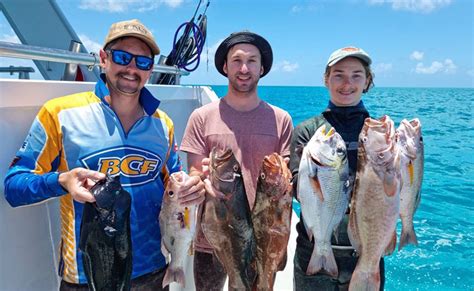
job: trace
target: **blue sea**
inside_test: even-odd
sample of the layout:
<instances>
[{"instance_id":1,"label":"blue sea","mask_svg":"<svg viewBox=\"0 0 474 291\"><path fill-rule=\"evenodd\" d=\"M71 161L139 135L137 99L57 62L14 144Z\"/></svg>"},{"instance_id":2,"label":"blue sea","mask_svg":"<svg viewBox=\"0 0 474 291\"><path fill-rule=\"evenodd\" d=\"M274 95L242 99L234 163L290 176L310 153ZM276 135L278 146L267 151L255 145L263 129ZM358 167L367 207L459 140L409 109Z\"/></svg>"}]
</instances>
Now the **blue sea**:
<instances>
[{"instance_id":1,"label":"blue sea","mask_svg":"<svg viewBox=\"0 0 474 291\"><path fill-rule=\"evenodd\" d=\"M474 290L474 123L473 119L474 89L428 88L374 88L363 96L363 100L372 117L379 117L385 114L390 116L397 126L402 119L420 118L425 146L425 164L421 203L414 217L415 230L419 241L418 247L410 245L386 258L386 290ZM301 122L321 112L327 107L329 96L325 87L301 87L263 86L258 89L259 96L266 101L288 111L292 117L295 126ZM226 94L226 86L211 86L220 97ZM400 221L397 228L399 235L401 226Z\"/></svg>"}]
</instances>

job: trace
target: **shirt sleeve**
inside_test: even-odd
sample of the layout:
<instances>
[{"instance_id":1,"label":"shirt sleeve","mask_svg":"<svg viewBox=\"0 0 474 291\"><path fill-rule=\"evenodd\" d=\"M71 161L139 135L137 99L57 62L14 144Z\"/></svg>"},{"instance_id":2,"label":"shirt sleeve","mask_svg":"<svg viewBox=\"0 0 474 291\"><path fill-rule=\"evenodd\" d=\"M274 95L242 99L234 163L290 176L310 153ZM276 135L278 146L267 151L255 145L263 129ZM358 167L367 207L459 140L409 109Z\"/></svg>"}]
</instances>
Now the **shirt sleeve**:
<instances>
[{"instance_id":1,"label":"shirt sleeve","mask_svg":"<svg viewBox=\"0 0 474 291\"><path fill-rule=\"evenodd\" d=\"M282 129L282 134L280 140L280 155L284 157L286 157L290 156L290 146L293 130L293 125L291 117L287 112L283 120Z\"/></svg>"},{"instance_id":2,"label":"shirt sleeve","mask_svg":"<svg viewBox=\"0 0 474 291\"><path fill-rule=\"evenodd\" d=\"M198 109L194 110L189 119L184 133L182 142L180 148L181 151L201 155L206 156L208 155L205 140L204 126L204 122L203 118L200 114Z\"/></svg>"},{"instance_id":3,"label":"shirt sleeve","mask_svg":"<svg viewBox=\"0 0 474 291\"><path fill-rule=\"evenodd\" d=\"M177 144L175 140L174 133L172 133L170 139L171 137L171 147L169 152L170 152L167 162L167 167L170 173L173 173L181 170L182 166L181 161L178 154L178 148Z\"/></svg>"},{"instance_id":4,"label":"shirt sleeve","mask_svg":"<svg viewBox=\"0 0 474 291\"><path fill-rule=\"evenodd\" d=\"M309 122L304 122L296 127L293 133L291 141L290 150L290 169L292 174L293 192L294 197L297 197L296 193L298 178L299 166L304 146L308 143L315 131L314 126L310 126Z\"/></svg>"},{"instance_id":5,"label":"shirt sleeve","mask_svg":"<svg viewBox=\"0 0 474 291\"><path fill-rule=\"evenodd\" d=\"M55 118L44 106L37 115L23 144L17 153L6 175L4 182L4 191L5 197L9 204L14 207L36 203L54 197L60 196L67 193L60 185L58 181L59 174L57 171L60 163L61 149Z\"/></svg>"}]
</instances>

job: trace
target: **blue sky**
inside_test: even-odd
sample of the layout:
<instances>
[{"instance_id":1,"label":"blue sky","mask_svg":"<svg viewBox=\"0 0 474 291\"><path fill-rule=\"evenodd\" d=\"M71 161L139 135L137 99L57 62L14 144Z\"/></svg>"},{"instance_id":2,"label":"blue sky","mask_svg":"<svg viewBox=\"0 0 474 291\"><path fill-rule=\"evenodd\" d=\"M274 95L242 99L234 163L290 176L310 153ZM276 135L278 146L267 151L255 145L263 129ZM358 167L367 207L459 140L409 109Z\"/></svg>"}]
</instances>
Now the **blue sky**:
<instances>
[{"instance_id":1,"label":"blue sky","mask_svg":"<svg viewBox=\"0 0 474 291\"><path fill-rule=\"evenodd\" d=\"M274 64L271 72L261 80L261 85L321 86L323 73L328 56L335 49L349 45L360 46L372 56L376 87L474 87L474 5L472 0L336 0L299 1L269 0L212 0L208 10L208 36L200 67L189 76L182 79L183 84L225 85L228 81L215 70L213 59L214 53L219 43L233 31L248 30L261 34L271 43L274 53ZM171 49L174 33L180 24L190 19L199 0L57 0L59 6L89 51L97 51L101 46L110 24L116 21L135 18L139 19L152 30L163 54L167 55ZM0 15L0 41L18 41L5 18ZM11 61L0 57L0 66L10 65ZM0 77L9 77L4 73ZM21 61L23 65L29 62Z\"/></svg>"}]
</instances>

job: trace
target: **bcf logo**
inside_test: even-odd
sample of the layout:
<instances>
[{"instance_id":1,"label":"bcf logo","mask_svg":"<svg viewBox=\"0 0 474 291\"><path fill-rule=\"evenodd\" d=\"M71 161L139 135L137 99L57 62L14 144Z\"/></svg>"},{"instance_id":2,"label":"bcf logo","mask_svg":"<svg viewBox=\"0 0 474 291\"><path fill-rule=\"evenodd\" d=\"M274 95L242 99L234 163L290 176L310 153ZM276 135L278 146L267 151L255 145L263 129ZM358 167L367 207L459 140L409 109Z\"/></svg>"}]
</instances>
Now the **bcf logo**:
<instances>
[{"instance_id":1,"label":"bcf logo","mask_svg":"<svg viewBox=\"0 0 474 291\"><path fill-rule=\"evenodd\" d=\"M134 147L120 147L118 148L113 148L98 152L81 159L86 168L99 171L103 173L107 173L111 175L116 175L120 174L122 177L122 186L128 186L144 184L155 179L159 173L162 164L162 160L158 155L142 149Z\"/></svg>"}]
</instances>

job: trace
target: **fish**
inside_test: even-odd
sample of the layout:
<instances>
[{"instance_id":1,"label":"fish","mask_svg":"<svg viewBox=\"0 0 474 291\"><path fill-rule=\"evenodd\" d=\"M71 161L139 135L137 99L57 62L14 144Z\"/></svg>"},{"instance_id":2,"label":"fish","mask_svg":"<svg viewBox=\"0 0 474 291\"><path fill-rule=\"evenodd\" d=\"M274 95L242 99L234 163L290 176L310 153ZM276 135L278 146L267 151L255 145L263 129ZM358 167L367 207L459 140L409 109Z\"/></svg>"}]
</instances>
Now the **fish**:
<instances>
[{"instance_id":1,"label":"fish","mask_svg":"<svg viewBox=\"0 0 474 291\"><path fill-rule=\"evenodd\" d=\"M159 219L160 229L162 238L161 241L161 249L169 265L164 276L163 283L163 288L172 282L176 282L180 284L182 288L185 288L185 259L188 254L193 255L193 242L196 232L197 210L197 206L181 206L178 200L180 188L186 181L190 177L183 171L179 171L171 174L164 193Z\"/></svg>"},{"instance_id":2,"label":"fish","mask_svg":"<svg viewBox=\"0 0 474 291\"><path fill-rule=\"evenodd\" d=\"M111 176L107 174L105 179L98 181L90 190L96 201L92 203L85 202L81 221L79 249L82 253L83 264L88 284L89 290L130 290L131 283L132 263L132 247L130 223L131 197L129 193L122 188L119 175Z\"/></svg>"},{"instance_id":3,"label":"fish","mask_svg":"<svg viewBox=\"0 0 474 291\"><path fill-rule=\"evenodd\" d=\"M399 213L401 180L400 167L400 156L395 137L394 123L389 116L385 115L378 119L366 118L359 136L358 159L354 189L352 193L349 218L348 231L349 238L359 257L350 281L349 290L380 290L380 277L379 264L382 256L392 254L396 244L396 224Z\"/></svg>"},{"instance_id":4,"label":"fish","mask_svg":"<svg viewBox=\"0 0 474 291\"><path fill-rule=\"evenodd\" d=\"M256 245L249 204L245 190L240 164L236 159L231 149L223 149L213 148L210 154L209 175L209 179L213 187L224 194L224 197L215 197L211 195L206 195L201 225L204 236L212 247L216 256L222 265L229 278L228 283L229 290L250 290L253 284L255 275L254 262Z\"/></svg>"},{"instance_id":5,"label":"fish","mask_svg":"<svg viewBox=\"0 0 474 291\"><path fill-rule=\"evenodd\" d=\"M326 125L319 127L308 143L303 149L302 157L300 162L297 189L297 194L300 204L303 221L309 240L314 239L314 248L306 272L307 276L322 272L334 277L338 277L338 270L331 244L332 233L336 230L344 216L348 207L351 187L352 183L350 179L346 145L341 136L332 127L326 133Z\"/></svg>"},{"instance_id":6,"label":"fish","mask_svg":"<svg viewBox=\"0 0 474 291\"><path fill-rule=\"evenodd\" d=\"M257 188L255 204L252 210L252 221L256 243L256 266L257 276L255 286L256 290L273 290L274 280L277 271L283 270L286 264L287 256L287 248L291 227L292 196L291 177L291 173L284 159L277 152L264 157L257 182Z\"/></svg>"},{"instance_id":7,"label":"fish","mask_svg":"<svg viewBox=\"0 0 474 291\"><path fill-rule=\"evenodd\" d=\"M416 118L410 121L403 119L397 129L399 147L401 155L401 168L402 186L400 194L400 216L402 223L402 229L398 249L401 250L405 245L410 244L418 245L418 240L414 229L413 220L414 215L420 203L421 197L421 188L423 176L424 158L424 147L421 129L421 122Z\"/></svg>"}]
</instances>

